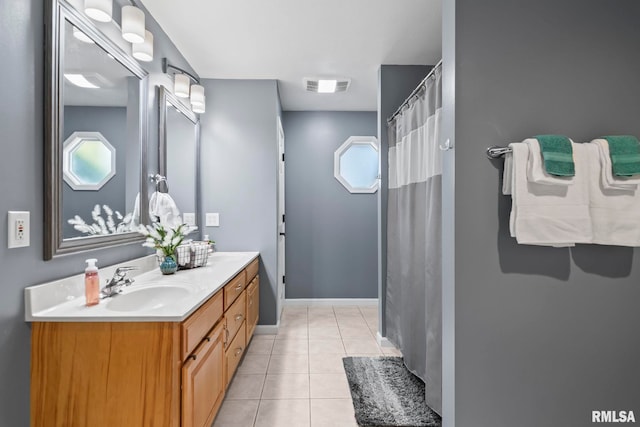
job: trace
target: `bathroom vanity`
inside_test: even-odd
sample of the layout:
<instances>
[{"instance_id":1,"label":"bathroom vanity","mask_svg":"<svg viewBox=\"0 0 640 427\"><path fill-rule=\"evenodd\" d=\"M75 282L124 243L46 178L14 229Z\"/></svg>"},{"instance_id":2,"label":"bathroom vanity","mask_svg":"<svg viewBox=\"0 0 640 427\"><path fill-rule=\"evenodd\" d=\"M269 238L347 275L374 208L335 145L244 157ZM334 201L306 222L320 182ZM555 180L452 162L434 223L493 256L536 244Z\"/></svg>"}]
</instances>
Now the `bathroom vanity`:
<instances>
[{"instance_id":1,"label":"bathroom vanity","mask_svg":"<svg viewBox=\"0 0 640 427\"><path fill-rule=\"evenodd\" d=\"M209 427L221 404L228 386L251 338L258 320L259 300L258 252L213 254L205 267L179 272L172 276L162 276L156 269L135 277L135 282L120 295L102 300L97 307L84 307L84 296L73 295L77 286L73 283L55 283L26 288L27 320L32 322L31 367L31 427L68 426L81 427L120 426Z\"/></svg>"}]
</instances>

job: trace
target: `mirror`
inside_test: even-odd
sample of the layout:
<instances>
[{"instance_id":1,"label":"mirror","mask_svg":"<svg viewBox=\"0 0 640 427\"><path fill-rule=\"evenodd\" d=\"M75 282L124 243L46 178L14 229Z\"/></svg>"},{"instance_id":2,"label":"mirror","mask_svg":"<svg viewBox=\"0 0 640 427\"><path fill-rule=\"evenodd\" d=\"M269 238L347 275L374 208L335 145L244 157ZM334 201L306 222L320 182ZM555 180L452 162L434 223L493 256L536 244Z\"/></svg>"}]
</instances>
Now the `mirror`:
<instances>
[{"instance_id":1,"label":"mirror","mask_svg":"<svg viewBox=\"0 0 640 427\"><path fill-rule=\"evenodd\" d=\"M158 186L159 191L167 191L175 202L182 216L182 220L190 225L196 225L201 228L199 201L199 163L198 158L200 146L200 123L197 115L188 107L164 87L160 86L158 90L159 110L159 174L166 178L166 186Z\"/></svg>"},{"instance_id":2,"label":"mirror","mask_svg":"<svg viewBox=\"0 0 640 427\"><path fill-rule=\"evenodd\" d=\"M47 125L45 135L45 175L46 179L45 218L45 260L68 253L129 243L144 240L135 230L138 224L148 222L146 185L144 181L146 157L146 71L126 52L102 32L85 16L64 0L49 2L48 14L51 31L47 35L47 85L46 89Z\"/></svg>"},{"instance_id":3,"label":"mirror","mask_svg":"<svg viewBox=\"0 0 640 427\"><path fill-rule=\"evenodd\" d=\"M376 137L351 136L334 152L334 177L351 193L373 193L377 191L379 183L379 151Z\"/></svg>"}]
</instances>

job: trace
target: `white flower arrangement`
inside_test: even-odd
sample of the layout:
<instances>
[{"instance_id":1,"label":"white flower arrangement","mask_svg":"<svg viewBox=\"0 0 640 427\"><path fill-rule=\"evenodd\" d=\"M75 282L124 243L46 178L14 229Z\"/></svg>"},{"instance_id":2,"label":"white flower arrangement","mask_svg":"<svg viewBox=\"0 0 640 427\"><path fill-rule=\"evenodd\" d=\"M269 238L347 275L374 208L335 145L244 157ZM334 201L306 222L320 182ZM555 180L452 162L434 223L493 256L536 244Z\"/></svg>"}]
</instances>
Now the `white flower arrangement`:
<instances>
[{"instance_id":1,"label":"white flower arrangement","mask_svg":"<svg viewBox=\"0 0 640 427\"><path fill-rule=\"evenodd\" d=\"M190 241L185 241L185 237L197 229L197 226L190 226L186 224L181 224L176 227L166 227L158 223L149 226L139 225L138 232L146 236L146 240L142 245L146 247L154 248L165 256L172 256L175 261L175 256L177 247L184 243L188 243Z\"/></svg>"},{"instance_id":2,"label":"white flower arrangement","mask_svg":"<svg viewBox=\"0 0 640 427\"><path fill-rule=\"evenodd\" d=\"M67 220L69 224L73 225L74 229L88 235L106 235L136 231L137 229L133 221L133 214L129 213L123 216L118 210L114 211L107 204L101 206L97 203L91 213L92 218L94 222L88 225L78 214L72 218ZM107 216L106 221L101 215L103 210ZM114 218L114 213L116 219L119 221L116 225Z\"/></svg>"}]
</instances>

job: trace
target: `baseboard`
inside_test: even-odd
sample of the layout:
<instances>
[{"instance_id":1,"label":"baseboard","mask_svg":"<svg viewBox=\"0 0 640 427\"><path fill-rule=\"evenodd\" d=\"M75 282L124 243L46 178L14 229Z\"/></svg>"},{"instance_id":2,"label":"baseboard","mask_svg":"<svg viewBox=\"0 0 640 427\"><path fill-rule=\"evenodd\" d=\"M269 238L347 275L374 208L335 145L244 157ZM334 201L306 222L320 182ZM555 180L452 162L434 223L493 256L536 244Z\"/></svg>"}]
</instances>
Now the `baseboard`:
<instances>
[{"instance_id":1,"label":"baseboard","mask_svg":"<svg viewBox=\"0 0 640 427\"><path fill-rule=\"evenodd\" d=\"M336 299L330 298L320 298L316 299L284 299L284 306L370 306L374 307L378 305L378 299L376 298L364 299L358 298L340 298Z\"/></svg>"},{"instance_id":2,"label":"baseboard","mask_svg":"<svg viewBox=\"0 0 640 427\"><path fill-rule=\"evenodd\" d=\"M255 335L277 335L279 330L279 323L275 325L256 325L254 332Z\"/></svg>"},{"instance_id":3,"label":"baseboard","mask_svg":"<svg viewBox=\"0 0 640 427\"><path fill-rule=\"evenodd\" d=\"M395 347L386 337L382 337L378 331L376 334L376 339L378 343L379 346L385 348L395 348Z\"/></svg>"}]
</instances>

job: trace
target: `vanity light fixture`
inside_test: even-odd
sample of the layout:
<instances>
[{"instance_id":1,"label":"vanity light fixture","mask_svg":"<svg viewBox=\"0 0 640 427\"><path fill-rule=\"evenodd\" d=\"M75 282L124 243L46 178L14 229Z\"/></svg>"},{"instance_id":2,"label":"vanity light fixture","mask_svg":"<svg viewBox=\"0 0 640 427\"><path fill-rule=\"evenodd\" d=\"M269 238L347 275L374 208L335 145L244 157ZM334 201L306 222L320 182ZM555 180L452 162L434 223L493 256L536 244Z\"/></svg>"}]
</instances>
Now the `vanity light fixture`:
<instances>
[{"instance_id":1,"label":"vanity light fixture","mask_svg":"<svg viewBox=\"0 0 640 427\"><path fill-rule=\"evenodd\" d=\"M99 88L101 87L90 82L83 74L79 74L65 73L64 76L69 82L76 86L83 88L88 88L92 89Z\"/></svg>"},{"instance_id":2,"label":"vanity light fixture","mask_svg":"<svg viewBox=\"0 0 640 427\"><path fill-rule=\"evenodd\" d=\"M74 26L72 30L73 35L76 39L85 43L91 44L95 44L95 43L92 39L79 29L78 28Z\"/></svg>"},{"instance_id":3,"label":"vanity light fixture","mask_svg":"<svg viewBox=\"0 0 640 427\"><path fill-rule=\"evenodd\" d=\"M110 22L112 19L112 0L84 0L84 13L92 19L99 22Z\"/></svg>"},{"instance_id":4,"label":"vanity light fixture","mask_svg":"<svg viewBox=\"0 0 640 427\"><path fill-rule=\"evenodd\" d=\"M132 53L133 57L141 61L146 62L151 62L153 59L154 45L153 47L154 39L153 34L149 31L145 29L145 38L144 43L132 44Z\"/></svg>"},{"instance_id":5,"label":"vanity light fixture","mask_svg":"<svg viewBox=\"0 0 640 427\"><path fill-rule=\"evenodd\" d=\"M122 7L122 20L121 18L122 35L123 39L131 43L136 44L144 43L145 39L145 15L143 11L135 6L127 5Z\"/></svg>"},{"instance_id":6,"label":"vanity light fixture","mask_svg":"<svg viewBox=\"0 0 640 427\"><path fill-rule=\"evenodd\" d=\"M172 65L168 63L167 58L162 58L162 69L164 73L174 72L174 95L183 98L189 98L191 105L192 111L198 114L201 114L205 112L206 97L205 96L204 88L198 79L190 73L178 67ZM193 81L194 85L191 85L191 81Z\"/></svg>"},{"instance_id":7,"label":"vanity light fixture","mask_svg":"<svg viewBox=\"0 0 640 427\"><path fill-rule=\"evenodd\" d=\"M186 74L176 73L174 77L174 93L177 97L184 98L189 98L190 79Z\"/></svg>"}]
</instances>

